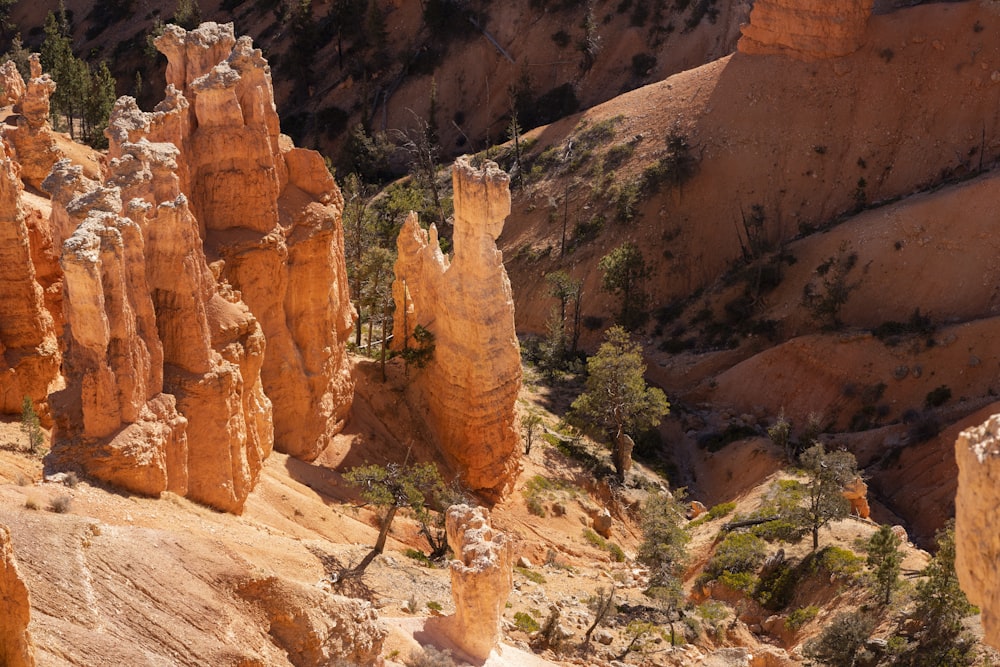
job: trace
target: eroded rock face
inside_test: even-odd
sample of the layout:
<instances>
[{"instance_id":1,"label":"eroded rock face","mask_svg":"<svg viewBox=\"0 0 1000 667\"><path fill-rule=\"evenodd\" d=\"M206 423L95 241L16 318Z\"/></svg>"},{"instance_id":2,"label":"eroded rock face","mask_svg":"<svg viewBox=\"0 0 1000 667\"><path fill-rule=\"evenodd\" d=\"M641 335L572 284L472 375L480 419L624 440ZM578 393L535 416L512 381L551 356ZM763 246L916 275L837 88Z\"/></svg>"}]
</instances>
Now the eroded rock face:
<instances>
[{"instance_id":1,"label":"eroded rock face","mask_svg":"<svg viewBox=\"0 0 1000 667\"><path fill-rule=\"evenodd\" d=\"M843 56L854 52L863 44L866 25L875 0L757 0L750 15L750 23L744 27L738 50L750 54L780 54L803 60L811 60Z\"/></svg>"},{"instance_id":2,"label":"eroded rock face","mask_svg":"<svg viewBox=\"0 0 1000 667\"><path fill-rule=\"evenodd\" d=\"M40 187L42 181L48 174L53 165L62 155L56 145L49 119L49 99L55 89L56 85L49 75L42 73L38 54L32 54L30 58L31 76L26 85L23 93L15 104L15 111L19 114L16 128L5 128L4 135L13 145L18 163L20 164L24 181L36 188Z\"/></svg>"},{"instance_id":3,"label":"eroded rock face","mask_svg":"<svg viewBox=\"0 0 1000 667\"><path fill-rule=\"evenodd\" d=\"M142 141L120 143L106 184L90 181L68 162L60 162L43 185L53 194L53 226L59 236L75 229L63 243L62 261L65 288L67 389L51 397L57 421L52 457L63 464L80 462L89 474L134 491L154 495L167 489L226 511L240 512L273 443L271 406L259 379L266 344L260 326L236 293L213 275L205 259L198 226L178 185L175 146Z\"/></svg>"},{"instance_id":4,"label":"eroded rock face","mask_svg":"<svg viewBox=\"0 0 1000 667\"><path fill-rule=\"evenodd\" d=\"M9 60L0 65L0 106L4 106L13 105L20 101L26 90L25 83L13 60Z\"/></svg>"},{"instance_id":5,"label":"eroded rock face","mask_svg":"<svg viewBox=\"0 0 1000 667\"><path fill-rule=\"evenodd\" d=\"M168 57L166 99L151 113L142 113L130 98L122 98L114 108L108 132L111 157L122 158L125 145L146 137L150 142L171 142L179 149L176 172L180 191L186 193L208 256L223 260L217 264L219 276L236 289L259 322L268 344L261 367L262 387L274 405L274 442L280 450L307 460L315 458L342 427L352 402L353 386L345 345L355 316L349 298L343 253L342 198L319 153L297 148L279 130L268 64L247 37L235 38L232 24L207 23L190 32L169 24L156 46Z\"/></svg>"},{"instance_id":6,"label":"eroded rock face","mask_svg":"<svg viewBox=\"0 0 1000 667\"><path fill-rule=\"evenodd\" d=\"M510 211L509 177L490 161L481 170L475 169L464 156L456 161L453 171L455 216L454 229L454 257L451 261L441 252L434 224L425 233L411 213L397 239L398 255L392 292L395 300L394 345L412 344L412 333L418 324L435 334L435 349L427 366L414 379L429 406L428 422L437 437L444 455L461 471L465 485L495 499L503 495L519 472L519 437L514 426L514 408L521 381L520 355L514 327L514 310L509 281L495 242Z\"/></svg>"},{"instance_id":7,"label":"eroded rock face","mask_svg":"<svg viewBox=\"0 0 1000 667\"><path fill-rule=\"evenodd\" d=\"M861 518L866 519L870 517L870 507L867 498L868 485L859 477L843 488L842 496L851 503L850 513Z\"/></svg>"},{"instance_id":8,"label":"eroded rock face","mask_svg":"<svg viewBox=\"0 0 1000 667\"><path fill-rule=\"evenodd\" d=\"M46 307L44 293L36 278L32 249L25 213L20 201L22 189L18 164L11 158L9 145L4 141L0 145L0 413L20 413L24 396L30 397L40 412L51 385L59 375L60 355L53 321Z\"/></svg>"},{"instance_id":9,"label":"eroded rock face","mask_svg":"<svg viewBox=\"0 0 1000 667\"><path fill-rule=\"evenodd\" d=\"M457 614L445 619L447 632L460 648L474 658L485 660L499 643L501 632L500 624L507 599L513 587L512 565L513 561L513 545L504 534L495 531L491 528L489 513L485 508L459 505L449 508L446 518L446 531L448 543L457 558L451 564L452 594Z\"/></svg>"},{"instance_id":10,"label":"eroded rock face","mask_svg":"<svg viewBox=\"0 0 1000 667\"><path fill-rule=\"evenodd\" d=\"M273 577L262 577L242 583L236 588L240 597L259 606L268 620L272 640L286 652L293 665L322 667L344 661L350 664L375 665L387 633L379 621L376 611L369 602L329 594L315 588L306 587Z\"/></svg>"},{"instance_id":11,"label":"eroded rock face","mask_svg":"<svg viewBox=\"0 0 1000 667\"><path fill-rule=\"evenodd\" d=\"M1000 557L1000 533L996 530L1000 517L1000 415L995 415L982 425L962 432L955 443L956 456L959 472L955 505L956 513L955 535L956 553L955 567L961 587L971 603L981 608L985 640L994 647L1000 647L1000 579L996 565Z\"/></svg>"},{"instance_id":12,"label":"eroded rock face","mask_svg":"<svg viewBox=\"0 0 1000 667\"><path fill-rule=\"evenodd\" d=\"M29 593L20 575L14 556L8 527L0 525L0 608L3 612L0 616L0 664L9 667L34 667L35 663L33 642L28 627L30 616L30 608Z\"/></svg>"}]
</instances>

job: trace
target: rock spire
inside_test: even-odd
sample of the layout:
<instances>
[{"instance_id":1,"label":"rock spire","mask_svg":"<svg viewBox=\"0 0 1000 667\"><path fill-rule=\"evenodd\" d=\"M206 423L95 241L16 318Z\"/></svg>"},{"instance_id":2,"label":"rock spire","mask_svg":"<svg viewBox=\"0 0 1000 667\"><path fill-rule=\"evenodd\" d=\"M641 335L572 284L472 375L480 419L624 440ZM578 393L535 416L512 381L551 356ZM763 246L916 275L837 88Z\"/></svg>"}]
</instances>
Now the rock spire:
<instances>
[{"instance_id":1,"label":"rock spire","mask_svg":"<svg viewBox=\"0 0 1000 667\"><path fill-rule=\"evenodd\" d=\"M502 496L518 473L519 437L514 426L514 406L521 382L520 354L514 326L514 308L509 281L495 242L510 211L509 177L495 164L487 161L481 170L472 166L467 157L460 157L453 167L455 217L454 226L454 257L450 260L441 251L435 226L424 232L413 213L405 222L397 240L398 255L392 292L395 300L394 343L398 348L412 344L414 328L419 324L435 335L435 348L429 363L414 378L429 407L428 422L446 458L460 471L467 486L493 499Z\"/></svg>"}]
</instances>

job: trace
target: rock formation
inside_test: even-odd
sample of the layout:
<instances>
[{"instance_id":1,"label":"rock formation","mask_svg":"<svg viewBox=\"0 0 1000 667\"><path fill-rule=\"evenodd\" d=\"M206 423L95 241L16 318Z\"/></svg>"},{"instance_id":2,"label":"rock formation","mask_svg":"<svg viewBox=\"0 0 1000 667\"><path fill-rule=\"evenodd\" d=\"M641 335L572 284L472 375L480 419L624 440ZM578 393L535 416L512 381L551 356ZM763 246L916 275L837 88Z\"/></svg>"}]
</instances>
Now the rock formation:
<instances>
[{"instance_id":1,"label":"rock formation","mask_svg":"<svg viewBox=\"0 0 1000 667\"><path fill-rule=\"evenodd\" d=\"M88 474L133 491L155 495L167 489L223 510L239 512L275 442L299 458L314 459L343 424L354 391L344 345L354 317L348 298L340 215L343 199L318 153L297 148L279 132L267 64L247 38L234 39L232 26L209 23L190 33L171 25L157 44L169 57L167 98L151 113L144 113L127 96L115 103L108 130L110 163L104 183L91 180L67 161L56 163L43 185L53 198L51 242L63 250L66 389L51 396L57 420L51 461L62 466L81 466Z\"/></svg>"},{"instance_id":2,"label":"rock formation","mask_svg":"<svg viewBox=\"0 0 1000 667\"><path fill-rule=\"evenodd\" d=\"M805 61L843 56L858 50L863 43L866 26L875 0L756 0L750 15L750 23L743 28L742 37L738 44L738 51L750 54L779 54Z\"/></svg>"},{"instance_id":3,"label":"rock formation","mask_svg":"<svg viewBox=\"0 0 1000 667\"><path fill-rule=\"evenodd\" d=\"M30 58L31 75L19 100L13 108L19 114L16 128L5 128L4 135L12 144L22 171L22 179L37 189L54 164L62 155L55 143L49 119L49 98L55 89L56 85L49 75L42 73L38 54L32 54Z\"/></svg>"},{"instance_id":4,"label":"rock formation","mask_svg":"<svg viewBox=\"0 0 1000 667\"><path fill-rule=\"evenodd\" d=\"M866 519L870 517L870 509L867 497L868 486L859 476L844 488L842 492L843 497L850 502L850 513L861 518Z\"/></svg>"},{"instance_id":5,"label":"rock formation","mask_svg":"<svg viewBox=\"0 0 1000 667\"><path fill-rule=\"evenodd\" d=\"M28 228L20 201L22 189L18 164L11 158L9 145L4 141L0 145L0 413L20 413L24 396L30 397L40 411L51 385L59 375L60 354L53 322L45 305L43 291L36 279Z\"/></svg>"},{"instance_id":6,"label":"rock formation","mask_svg":"<svg viewBox=\"0 0 1000 667\"><path fill-rule=\"evenodd\" d=\"M190 32L169 24L155 44L168 57L166 98L153 113L140 112L131 98L121 98L114 109L108 132L111 157L122 158L127 144L145 138L154 143L169 142L178 147L177 172L180 191L187 194L209 259L222 259L216 266L220 276L237 291L259 322L268 344L260 372L264 389L274 406L274 437L277 448L307 461L316 457L343 426L354 390L345 345L355 316L349 301L340 218L343 206L341 194L318 152L296 148L279 130L268 64L247 37L235 38L232 24L206 23Z\"/></svg>"},{"instance_id":7,"label":"rock formation","mask_svg":"<svg viewBox=\"0 0 1000 667\"><path fill-rule=\"evenodd\" d=\"M521 381L521 365L514 325L514 310L509 281L495 242L510 211L509 177L490 161L480 170L473 167L465 156L456 161L453 170L455 216L453 245L455 254L451 261L441 252L434 224L425 233L412 213L399 234L393 293L395 299L394 342L398 349L410 343L415 326L420 325L435 335L435 349L427 366L416 375L415 383L426 398L429 410L428 421L447 459L461 471L466 485L494 499L502 496L518 472L519 438L514 426L514 408Z\"/></svg>"},{"instance_id":8,"label":"rock formation","mask_svg":"<svg viewBox=\"0 0 1000 667\"><path fill-rule=\"evenodd\" d=\"M955 503L956 518L955 531L956 557L955 566L959 581L970 602L981 608L985 641L1000 649L1000 581L996 565L1000 558L1000 534L996 529L1000 514L1000 415L993 415L982 425L962 432L956 440L955 447L958 466L958 487Z\"/></svg>"},{"instance_id":9,"label":"rock formation","mask_svg":"<svg viewBox=\"0 0 1000 667\"><path fill-rule=\"evenodd\" d=\"M329 594L324 591L269 576L252 579L237 586L237 592L240 597L259 606L268 622L273 641L287 653L290 662L295 665L325 666L343 663L361 665L376 665L387 633L382 626L374 607L367 601Z\"/></svg>"},{"instance_id":10,"label":"rock formation","mask_svg":"<svg viewBox=\"0 0 1000 667\"><path fill-rule=\"evenodd\" d=\"M6 106L13 105L20 101L26 90L25 83L13 60L9 60L0 65L0 106Z\"/></svg>"},{"instance_id":11,"label":"rock formation","mask_svg":"<svg viewBox=\"0 0 1000 667\"><path fill-rule=\"evenodd\" d=\"M153 495L168 489L221 509L239 512L272 445L271 407L259 380L265 345L260 326L232 289L218 283L206 262L196 222L178 185L175 146L164 143L156 144L143 140L118 144L119 157L112 160L106 184L90 181L66 161L58 163L43 185L53 196L53 233L64 240L62 257L65 291L67 388L51 397L57 420L53 458L64 463L81 461L89 474L134 491Z\"/></svg>"},{"instance_id":12,"label":"rock formation","mask_svg":"<svg viewBox=\"0 0 1000 667\"><path fill-rule=\"evenodd\" d=\"M445 629L456 644L473 658L485 660L498 644L501 633L500 626L507 599L513 587L513 546L503 533L492 531L488 509L459 505L449 508L446 518L446 533L448 543L457 558L451 564L452 595L457 613L445 619Z\"/></svg>"},{"instance_id":13,"label":"rock formation","mask_svg":"<svg viewBox=\"0 0 1000 667\"><path fill-rule=\"evenodd\" d=\"M19 573L7 527L0 525L0 608L3 612L0 616L0 664L9 667L31 667L35 666L34 645L28 628L30 613L29 593Z\"/></svg>"}]
</instances>

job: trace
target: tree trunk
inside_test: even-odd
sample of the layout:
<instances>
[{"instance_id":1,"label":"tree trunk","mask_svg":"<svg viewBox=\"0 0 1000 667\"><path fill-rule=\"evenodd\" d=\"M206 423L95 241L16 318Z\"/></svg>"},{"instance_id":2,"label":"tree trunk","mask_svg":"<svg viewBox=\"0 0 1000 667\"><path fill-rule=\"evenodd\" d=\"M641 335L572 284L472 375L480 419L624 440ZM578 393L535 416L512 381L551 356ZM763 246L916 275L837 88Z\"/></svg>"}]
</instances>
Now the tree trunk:
<instances>
[{"instance_id":1,"label":"tree trunk","mask_svg":"<svg viewBox=\"0 0 1000 667\"><path fill-rule=\"evenodd\" d=\"M384 301L382 324L381 362L381 369L382 381L386 382L386 375L385 366L387 351L387 326L389 311L389 298L387 294Z\"/></svg>"},{"instance_id":2,"label":"tree trunk","mask_svg":"<svg viewBox=\"0 0 1000 667\"><path fill-rule=\"evenodd\" d=\"M818 540L819 526L814 524L812 528L812 540L813 544L812 549L815 553L818 549Z\"/></svg>"},{"instance_id":3,"label":"tree trunk","mask_svg":"<svg viewBox=\"0 0 1000 667\"><path fill-rule=\"evenodd\" d=\"M373 550L376 555L383 553L390 527L397 509L396 505L391 505L388 509L385 517L380 528L380 532Z\"/></svg>"}]
</instances>

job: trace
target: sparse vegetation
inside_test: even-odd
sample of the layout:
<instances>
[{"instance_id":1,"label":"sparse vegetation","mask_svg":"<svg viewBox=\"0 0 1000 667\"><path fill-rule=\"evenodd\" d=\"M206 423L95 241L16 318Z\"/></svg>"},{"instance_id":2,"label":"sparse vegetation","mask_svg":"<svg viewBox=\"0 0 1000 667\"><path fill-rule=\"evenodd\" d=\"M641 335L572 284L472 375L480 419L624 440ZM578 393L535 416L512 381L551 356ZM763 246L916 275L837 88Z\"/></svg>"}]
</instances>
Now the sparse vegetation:
<instances>
[{"instance_id":1,"label":"sparse vegetation","mask_svg":"<svg viewBox=\"0 0 1000 667\"><path fill-rule=\"evenodd\" d=\"M58 495L50 501L50 510L60 514L69 512L72 502L72 498L67 495Z\"/></svg>"},{"instance_id":2,"label":"sparse vegetation","mask_svg":"<svg viewBox=\"0 0 1000 667\"><path fill-rule=\"evenodd\" d=\"M22 402L21 425L21 429L27 438L29 446L29 453L32 455L37 455L41 453L45 438L45 436L41 428L40 421L30 397L25 396Z\"/></svg>"},{"instance_id":3,"label":"sparse vegetation","mask_svg":"<svg viewBox=\"0 0 1000 667\"><path fill-rule=\"evenodd\" d=\"M899 549L901 541L889 525L883 524L870 538L867 545L867 565L873 569L873 575L874 583L873 592L882 605L886 605L890 603L893 591L898 588L903 556Z\"/></svg>"},{"instance_id":4,"label":"sparse vegetation","mask_svg":"<svg viewBox=\"0 0 1000 667\"><path fill-rule=\"evenodd\" d=\"M805 607L801 607L794 610L789 614L785 622L786 628L793 631L797 631L807 623L816 617L819 611L818 607L814 605L810 605Z\"/></svg>"},{"instance_id":5,"label":"sparse vegetation","mask_svg":"<svg viewBox=\"0 0 1000 667\"><path fill-rule=\"evenodd\" d=\"M804 286L802 303L807 308L815 320L830 329L838 329L842 324L839 317L841 309L847 302L850 296L860 285L860 280L851 282L849 278L858 261L858 254L853 251L849 242L844 240L839 247L836 255L830 256L815 269L816 278Z\"/></svg>"},{"instance_id":6,"label":"sparse vegetation","mask_svg":"<svg viewBox=\"0 0 1000 667\"><path fill-rule=\"evenodd\" d=\"M627 241L600 259L599 266L603 273L602 288L621 297L621 307L618 318L618 323L631 331L643 323L648 315L646 311L647 296L645 290L645 283L652 274L652 269L647 263L640 248L633 242Z\"/></svg>"},{"instance_id":7,"label":"sparse vegetation","mask_svg":"<svg viewBox=\"0 0 1000 667\"><path fill-rule=\"evenodd\" d=\"M874 627L874 619L861 612L842 612L833 618L825 627L820 635L806 643L804 650L805 655L831 667L853 667Z\"/></svg>"},{"instance_id":8,"label":"sparse vegetation","mask_svg":"<svg viewBox=\"0 0 1000 667\"><path fill-rule=\"evenodd\" d=\"M515 627L519 630L526 633L532 633L540 630L540 626L537 620L529 614L525 612L515 612L514 619Z\"/></svg>"},{"instance_id":9,"label":"sparse vegetation","mask_svg":"<svg viewBox=\"0 0 1000 667\"><path fill-rule=\"evenodd\" d=\"M925 408L932 408L939 407L951 399L952 393L949 387L945 385L941 385L927 393L925 400Z\"/></svg>"}]
</instances>

